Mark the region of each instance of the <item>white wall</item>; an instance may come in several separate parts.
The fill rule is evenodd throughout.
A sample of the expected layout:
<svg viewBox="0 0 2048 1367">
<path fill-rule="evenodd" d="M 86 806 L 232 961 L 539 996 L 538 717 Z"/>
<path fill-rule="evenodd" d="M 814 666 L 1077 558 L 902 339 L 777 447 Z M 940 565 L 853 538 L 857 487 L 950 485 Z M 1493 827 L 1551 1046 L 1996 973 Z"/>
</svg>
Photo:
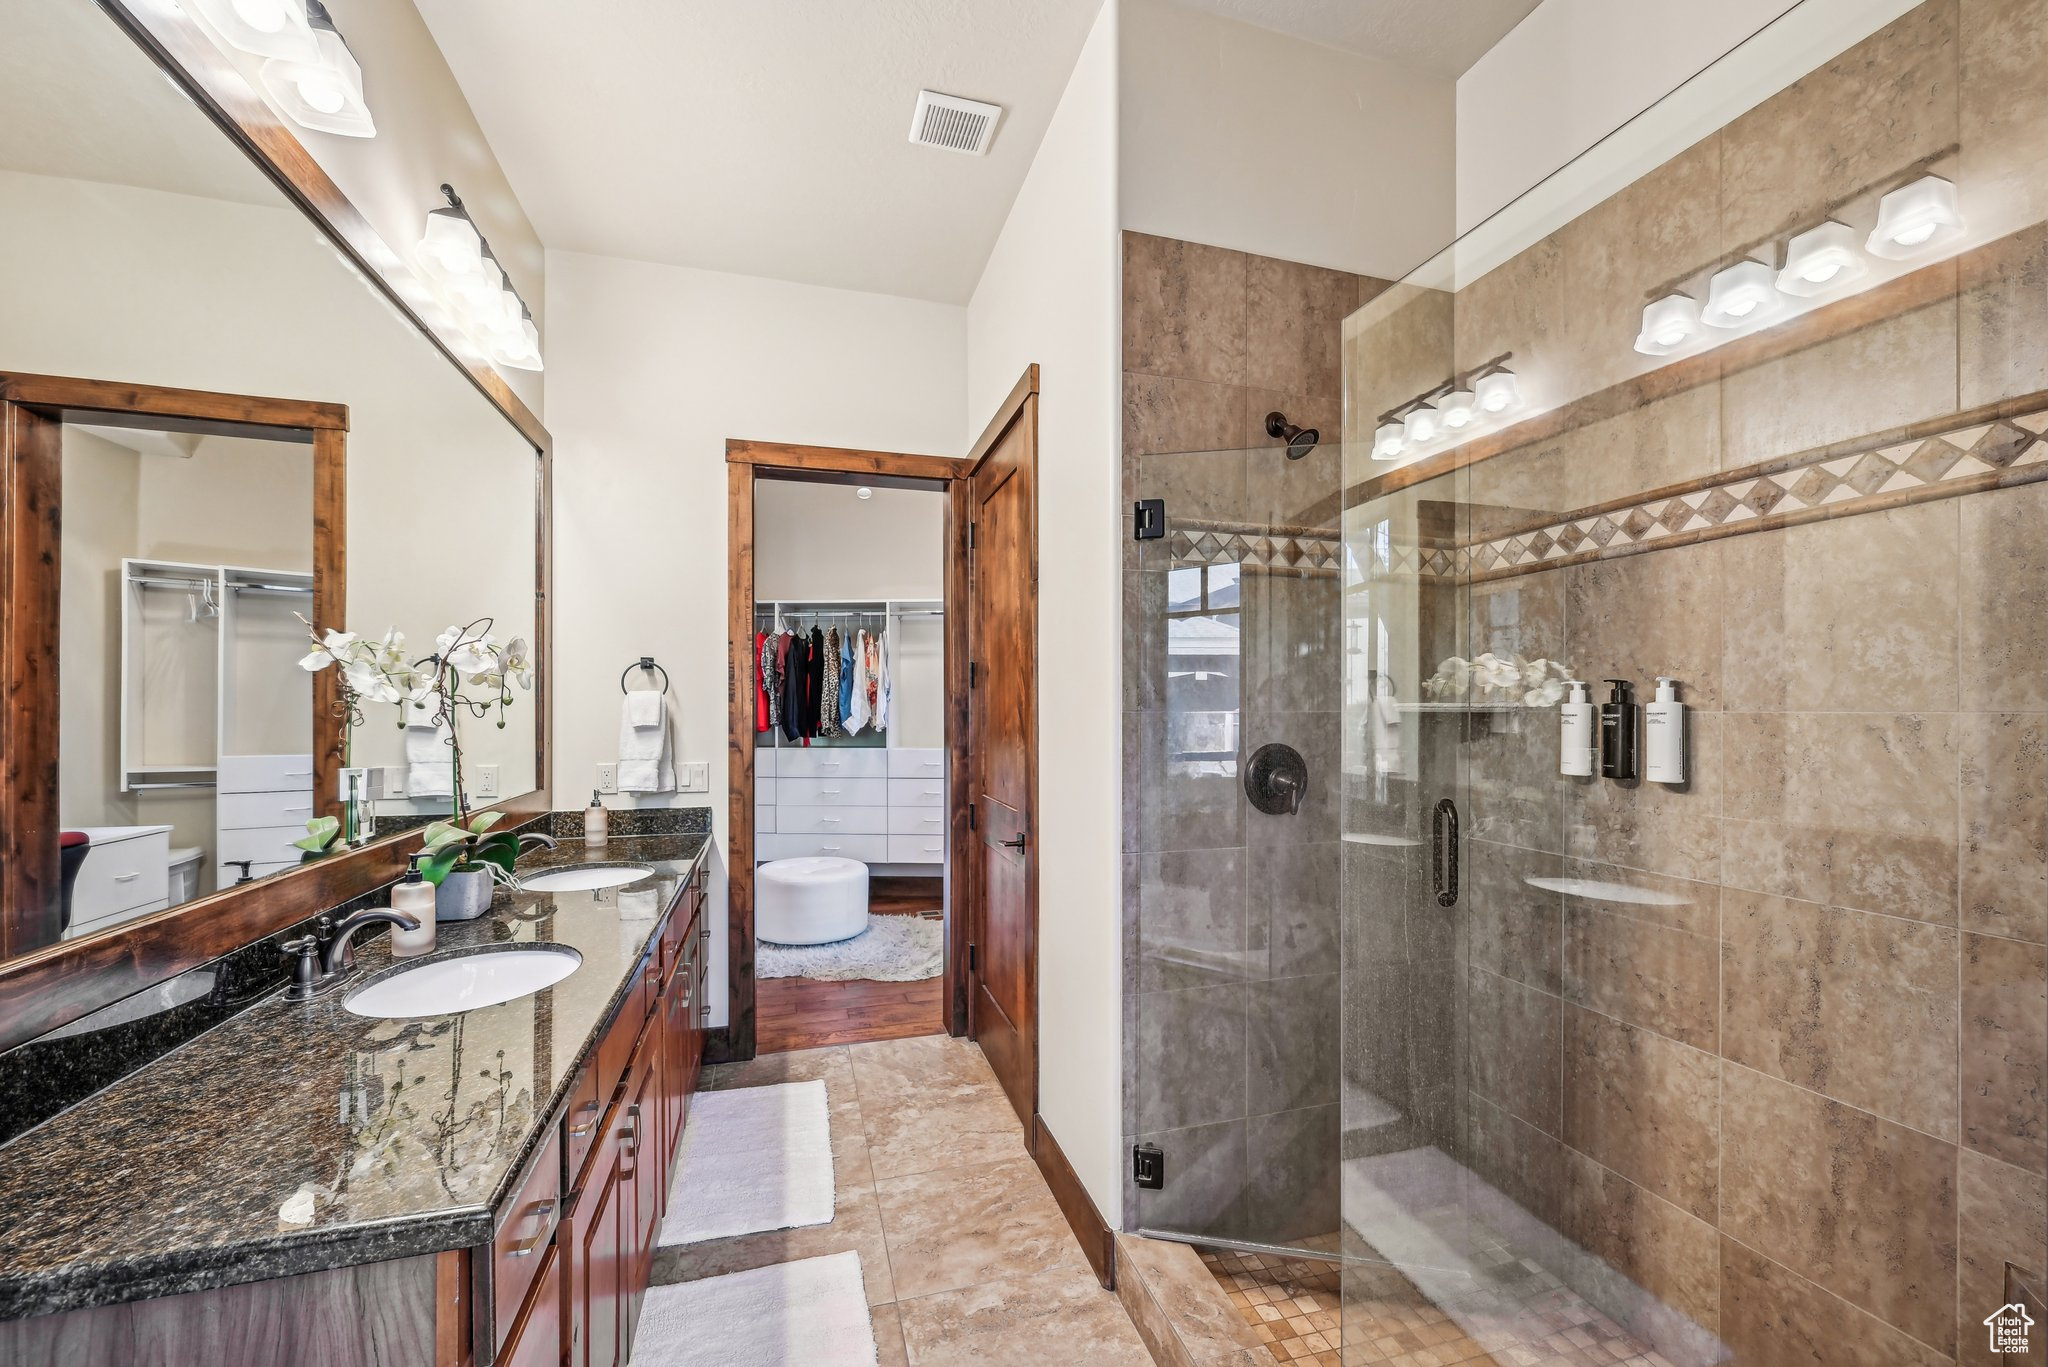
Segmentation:
<svg viewBox="0 0 2048 1367">
<path fill-rule="evenodd" d="M 968 439 L 960 401 L 965 388 L 966 312 L 963 307 L 571 253 L 548 253 L 551 336 L 548 424 L 555 439 L 555 617 L 553 754 L 557 805 L 582 806 L 597 764 L 617 758 L 620 669 L 640 655 L 654 655 L 670 673 L 679 760 L 709 762 L 710 792 L 649 799 L 650 805 L 710 806 L 720 849 L 727 845 L 726 738 L 727 438 L 740 437 L 946 455 L 964 455 Z M 725 1021 L 725 937 L 713 936 L 712 1021 Z M 710 914 L 723 920 L 721 882 Z"/>
<path fill-rule="evenodd" d="M 1917 0 L 1665 0 L 1546 0 L 1461 77 L 1457 84 L 1457 231 L 1463 234 L 1658 102 L 1766 26 L 1772 28 L 1679 109 L 1658 112 L 1669 128 L 1637 130 L 1628 158 L 1646 170 L 1910 9 Z M 1579 197 L 1589 204 L 1618 188 L 1609 174 Z"/>
<path fill-rule="evenodd" d="M 1454 89 L 1450 80 L 1308 42 L 1163 0 L 1123 0 L 1120 43 L 1122 227 L 1379 277 L 1398 277 L 1442 247 L 1451 233 L 1453 213 Z"/>
<path fill-rule="evenodd" d="M 1106 0 L 967 311 L 967 424 L 978 433 L 1030 362 L 1042 366 L 1039 443 L 1039 809 L 1038 813 L 1040 1113 L 1105 1217 L 1115 1225 L 1121 1218 L 1120 1105 L 1119 767 L 1119 491 L 1118 0 Z"/>
<path fill-rule="evenodd" d="M 763 480 L 756 492 L 755 547 L 756 598 L 763 600 L 935 600 L 943 597 L 945 495 L 937 490 L 872 488 L 863 500 L 855 486 Z"/>
</svg>

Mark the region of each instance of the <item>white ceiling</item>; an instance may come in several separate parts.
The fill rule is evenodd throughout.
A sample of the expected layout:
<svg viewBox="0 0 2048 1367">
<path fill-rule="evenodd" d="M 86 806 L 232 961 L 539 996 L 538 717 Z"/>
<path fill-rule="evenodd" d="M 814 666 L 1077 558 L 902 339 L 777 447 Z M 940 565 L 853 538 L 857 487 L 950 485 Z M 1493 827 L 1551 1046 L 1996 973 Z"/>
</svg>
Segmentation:
<svg viewBox="0 0 2048 1367">
<path fill-rule="evenodd" d="M 1447 78 L 1458 77 L 1538 5 L 1541 0 L 1177 0 L 1181 3 L 1225 17 L 1357 54 L 1405 64 L 1423 72 Z"/>
<path fill-rule="evenodd" d="M 968 299 L 1066 83 L 1101 0 L 613 0 L 601 6 L 546 0 L 416 0 L 540 237 L 549 247 L 958 303 Z M 906 138 L 920 87 L 1001 104 L 1007 110 L 987 157 L 912 146 Z"/>
</svg>

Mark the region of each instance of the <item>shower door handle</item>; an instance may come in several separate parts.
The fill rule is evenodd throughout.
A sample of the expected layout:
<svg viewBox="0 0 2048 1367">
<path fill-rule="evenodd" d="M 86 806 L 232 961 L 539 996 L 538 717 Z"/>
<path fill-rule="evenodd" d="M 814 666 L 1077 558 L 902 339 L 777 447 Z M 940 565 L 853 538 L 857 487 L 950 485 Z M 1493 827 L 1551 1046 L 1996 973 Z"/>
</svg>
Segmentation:
<svg viewBox="0 0 2048 1367">
<path fill-rule="evenodd" d="M 1457 903 L 1459 892 L 1459 825 L 1456 805 L 1450 798 L 1444 798 L 1437 803 L 1433 815 L 1432 873 L 1436 902 L 1440 907 L 1449 908 Z"/>
</svg>

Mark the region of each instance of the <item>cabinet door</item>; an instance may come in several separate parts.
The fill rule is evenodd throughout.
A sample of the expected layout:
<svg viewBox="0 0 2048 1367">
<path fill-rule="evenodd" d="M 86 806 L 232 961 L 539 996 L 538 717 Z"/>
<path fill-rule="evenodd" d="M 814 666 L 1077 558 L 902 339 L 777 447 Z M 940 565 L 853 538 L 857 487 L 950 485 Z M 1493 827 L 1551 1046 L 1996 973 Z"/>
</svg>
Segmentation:
<svg viewBox="0 0 2048 1367">
<path fill-rule="evenodd" d="M 661 1145 L 661 1165 L 664 1172 L 672 1175 L 686 1118 L 687 1052 L 693 1025 L 693 1002 L 691 986 L 695 978 L 694 964 L 687 959 L 670 982 L 664 1000 L 663 1021 L 663 1133 Z"/>
<path fill-rule="evenodd" d="M 564 1359 L 561 1272 L 565 1260 L 552 1245 L 546 1250 L 531 1300 L 501 1350 L 497 1360 L 501 1367 L 560 1367 Z"/>
<path fill-rule="evenodd" d="M 659 1232 L 665 1168 L 659 1157 L 661 1031 L 657 1024 L 645 1032 L 628 1075 L 628 1088 L 621 1104 L 619 1172 L 620 1270 L 619 1310 L 621 1362 L 631 1358 L 633 1335 L 651 1269 L 651 1262 Z"/>
<path fill-rule="evenodd" d="M 617 1136 L 623 1105 L 612 1112 L 609 1125 L 570 1223 L 571 1236 L 566 1245 L 571 1251 L 569 1306 L 569 1367 L 621 1367 L 626 1360 L 621 1337 L 621 1294 L 624 1284 L 622 1254 L 622 1201 L 631 1202 L 631 1187 L 621 1182 L 621 1147 Z"/>
</svg>

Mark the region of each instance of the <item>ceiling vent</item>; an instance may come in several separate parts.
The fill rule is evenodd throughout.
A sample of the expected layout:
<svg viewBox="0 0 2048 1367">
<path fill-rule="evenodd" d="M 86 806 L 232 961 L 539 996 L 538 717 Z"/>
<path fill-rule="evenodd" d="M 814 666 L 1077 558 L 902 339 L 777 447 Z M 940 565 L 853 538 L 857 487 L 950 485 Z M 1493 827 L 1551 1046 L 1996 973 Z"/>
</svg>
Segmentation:
<svg viewBox="0 0 2048 1367">
<path fill-rule="evenodd" d="M 974 155 L 986 154 L 1002 111 L 1000 106 L 924 90 L 919 93 L 909 136 L 909 142 Z"/>
</svg>

